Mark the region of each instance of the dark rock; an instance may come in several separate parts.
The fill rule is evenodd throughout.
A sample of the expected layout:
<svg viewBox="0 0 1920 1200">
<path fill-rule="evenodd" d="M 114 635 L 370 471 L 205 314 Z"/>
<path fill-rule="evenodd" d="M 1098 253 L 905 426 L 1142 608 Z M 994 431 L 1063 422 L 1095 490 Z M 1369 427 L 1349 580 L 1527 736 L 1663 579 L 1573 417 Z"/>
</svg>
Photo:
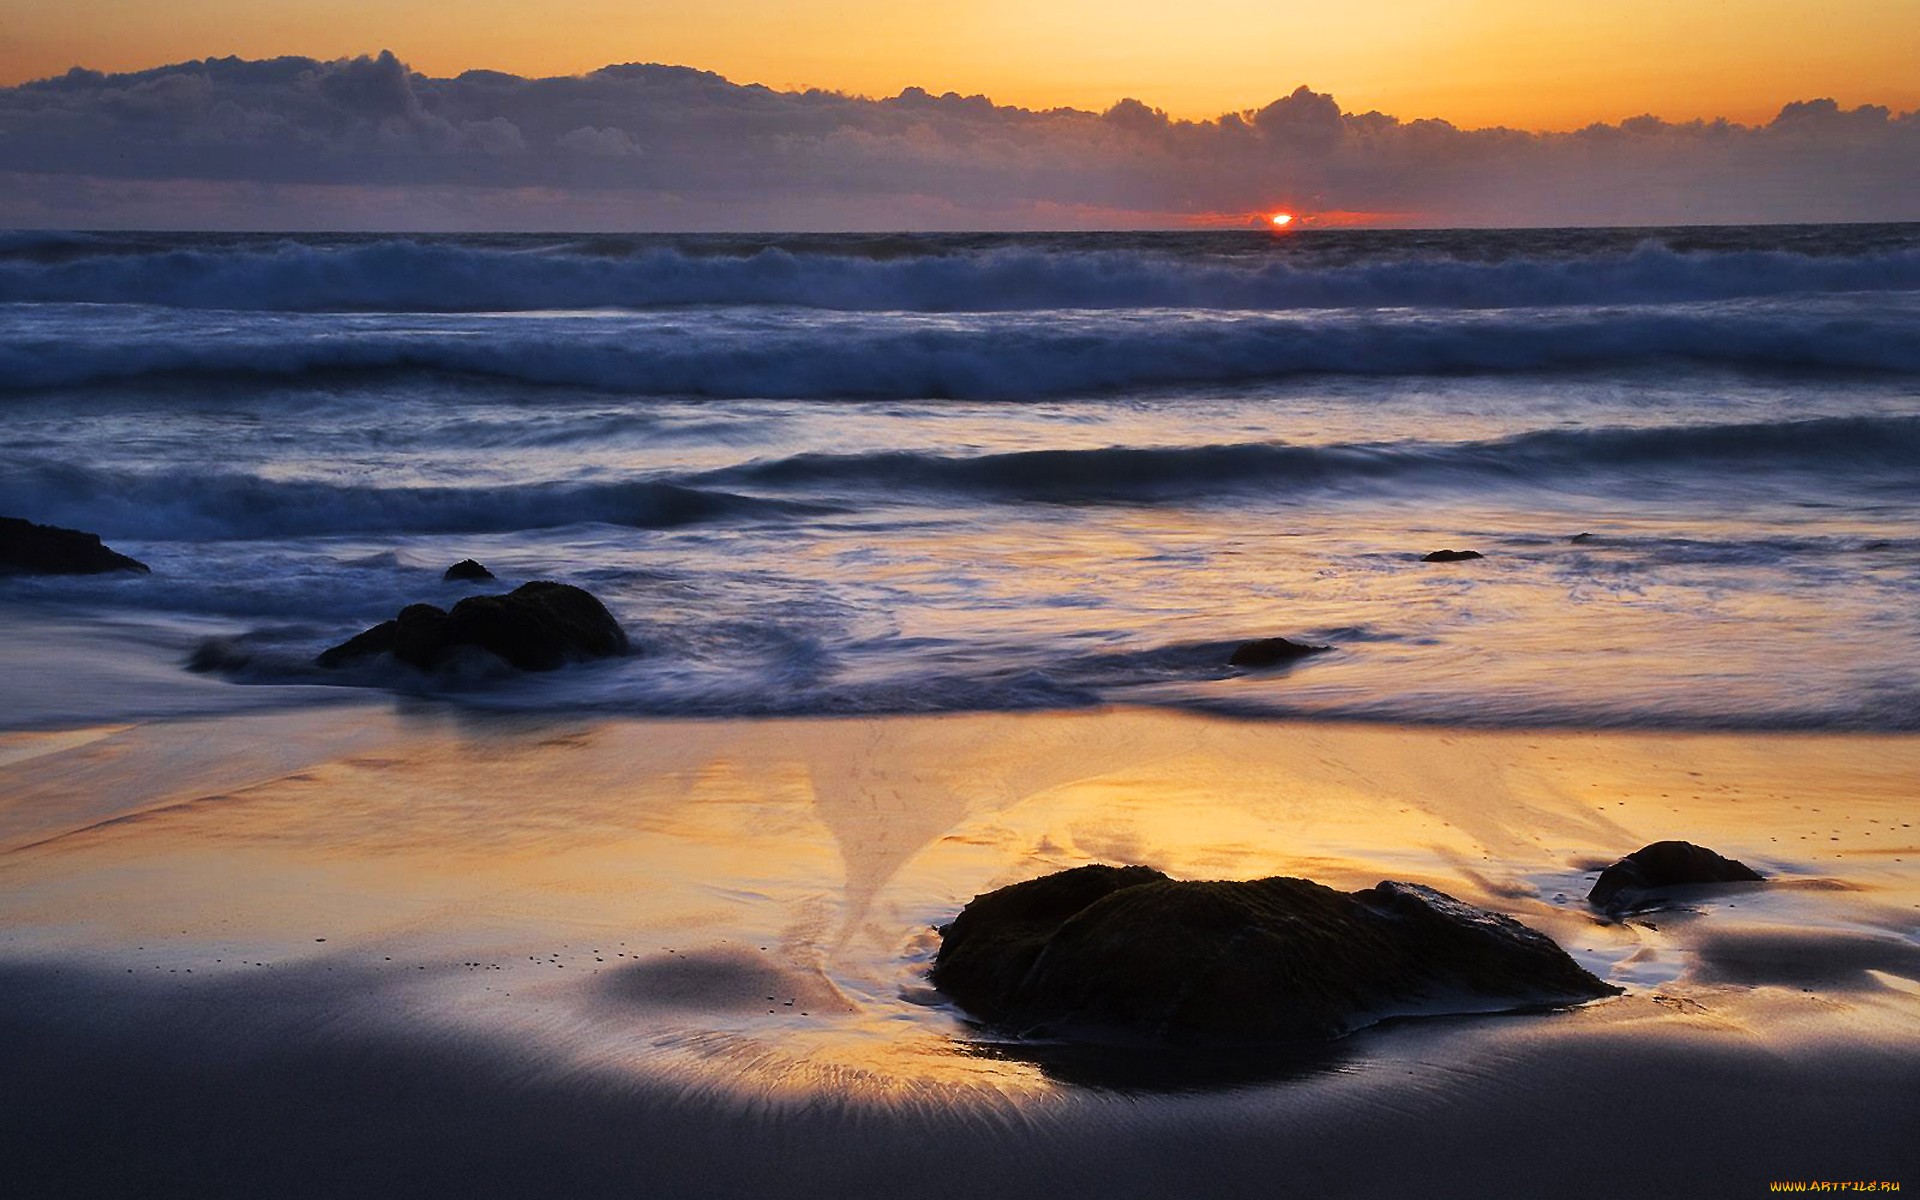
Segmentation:
<svg viewBox="0 0 1920 1200">
<path fill-rule="evenodd" d="M 448 617 L 447 636 L 448 643 L 479 645 L 523 670 L 547 670 L 559 667 L 571 658 L 609 657 L 627 653 L 630 647 L 624 631 L 601 603 L 584 589 L 548 581 L 535 581 L 504 595 L 467 597 L 455 605 Z"/>
<path fill-rule="evenodd" d="M 1282 637 L 1273 637 L 1243 643 L 1232 652 L 1228 663 L 1233 666 L 1254 669 L 1263 669 L 1285 664 L 1329 649 L 1329 647 L 1294 642 Z"/>
<path fill-rule="evenodd" d="M 35 524 L 19 518 L 0 517 L 0 574 L 94 574 L 121 571 L 150 573 L 150 567 L 105 547 L 98 535 L 59 527 Z"/>
<path fill-rule="evenodd" d="M 423 669 L 430 669 L 438 664 L 449 650 L 448 628 L 449 614 L 434 605 L 414 604 L 403 609 L 395 620 L 384 622 L 322 653 L 316 660 L 321 667 L 336 667 L 359 658 L 381 653 L 392 653 L 398 660 Z"/>
<path fill-rule="evenodd" d="M 1614 912 L 1650 906 L 1658 901 L 1651 893 L 1659 889 L 1689 885 L 1761 881 L 1765 878 L 1737 860 L 1729 859 L 1709 849 L 1684 841 L 1673 840 L 1653 843 L 1617 861 L 1603 871 L 1588 895 L 1589 904 Z"/>
<path fill-rule="evenodd" d="M 316 658 L 315 663 L 324 668 L 335 668 L 361 658 L 393 651 L 397 643 L 399 626 L 397 620 L 384 622 L 320 653 Z"/>
<path fill-rule="evenodd" d="M 392 623 L 393 629 L 391 651 L 399 660 L 424 669 L 432 668 L 450 642 L 450 615 L 432 604 L 419 603 L 404 607 Z"/>
<path fill-rule="evenodd" d="M 570 660 L 620 655 L 629 652 L 629 641 L 618 623 L 597 599 L 581 588 L 549 581 L 534 581 L 503 595 L 475 596 L 460 600 L 449 613 L 430 604 L 415 604 L 403 609 L 395 620 L 386 622 L 318 655 L 317 665 L 332 668 L 381 652 L 425 671 L 444 665 L 461 647 L 476 647 L 496 655 L 520 670 L 541 671 L 558 668 Z"/>
<path fill-rule="evenodd" d="M 1464 551 L 1449 549 L 1444 549 L 1431 552 L 1422 557 L 1421 561 L 1429 563 L 1447 563 L 1480 559 L 1484 557 L 1480 552 L 1468 550 Z"/>
<path fill-rule="evenodd" d="M 945 928 L 932 982 L 975 1016 L 1016 1032 L 1097 1041 L 1244 1044 L 1332 1038 L 1396 1014 L 1495 1010 L 1581 1001 L 1618 992 L 1580 967 L 1547 937 L 1505 916 L 1478 909 L 1423 886 L 1386 882 L 1360 892 L 1343 893 L 1306 880 L 1278 877 L 1245 882 L 1177 882 L 1150 868 L 1093 866 L 1066 871 L 978 896 Z"/>
<path fill-rule="evenodd" d="M 443 581 L 467 581 L 490 580 L 496 577 L 483 565 L 472 559 L 467 559 L 455 564 L 447 569 L 443 576 Z"/>
<path fill-rule="evenodd" d="M 1583 532 L 1567 538 L 1569 542 L 1575 544 L 1585 544 L 1596 540 L 1596 535 L 1590 532 Z"/>
<path fill-rule="evenodd" d="M 1015 1005 L 1021 984 L 1051 938 L 1068 919 L 1118 890 L 1163 881 L 1166 876 L 1150 867 L 1093 865 L 1056 873 L 977 896 L 941 931 L 942 941 L 932 973 L 932 981 L 966 1007 L 990 1019 L 1004 1019 Z"/>
</svg>

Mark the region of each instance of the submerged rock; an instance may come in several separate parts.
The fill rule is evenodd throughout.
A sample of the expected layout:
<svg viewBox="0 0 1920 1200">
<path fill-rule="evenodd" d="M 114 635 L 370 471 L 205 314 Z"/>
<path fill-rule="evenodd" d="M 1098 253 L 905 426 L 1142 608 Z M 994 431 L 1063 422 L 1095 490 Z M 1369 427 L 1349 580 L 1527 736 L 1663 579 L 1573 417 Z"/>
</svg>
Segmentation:
<svg viewBox="0 0 1920 1200">
<path fill-rule="evenodd" d="M 1420 561 L 1430 563 L 1447 563 L 1480 559 L 1485 556 L 1479 552 L 1470 550 L 1443 549 L 1425 554 Z"/>
<path fill-rule="evenodd" d="M 1285 664 L 1315 654 L 1326 651 L 1329 647 L 1294 642 L 1282 637 L 1273 637 L 1246 642 L 1235 648 L 1229 659 L 1229 665 L 1252 669 L 1262 669 Z"/>
<path fill-rule="evenodd" d="M 104 546 L 98 534 L 33 523 L 20 518 L 0 517 L 0 574 L 95 574 L 119 571 L 151 573 L 148 566 Z"/>
<path fill-rule="evenodd" d="M 1614 912 L 1646 906 L 1655 901 L 1652 891 L 1668 887 L 1704 884 L 1763 881 L 1764 877 L 1742 863 L 1690 842 L 1671 840 L 1650 844 L 1605 868 L 1588 895 L 1589 904 Z"/>
<path fill-rule="evenodd" d="M 1569 537 L 1568 542 L 1575 544 L 1585 544 L 1596 540 L 1596 535 L 1590 532 L 1582 532 Z"/>
<path fill-rule="evenodd" d="M 1198 1044 L 1265 1043 L 1334 1038 L 1396 1014 L 1490 1011 L 1589 1000 L 1619 991 L 1583 970 L 1549 938 L 1505 916 L 1478 909 L 1424 886 L 1391 882 L 1347 894 L 1303 879 L 1279 877 L 1243 882 L 1177 882 L 1150 868 L 1089 865 L 977 896 L 946 928 L 931 977 L 935 985 L 980 1018 L 1020 1033 L 1108 1041 Z"/>
<path fill-rule="evenodd" d="M 450 612 L 428 604 L 412 604 L 397 616 L 321 653 L 315 660 L 320 667 L 333 668 L 379 653 L 391 653 L 395 659 L 426 671 L 441 666 L 465 646 L 488 651 L 521 670 L 542 671 L 557 668 L 572 660 L 627 654 L 630 645 L 623 629 L 601 603 L 584 589 L 549 581 L 534 581 L 503 595 L 473 596 L 459 601 Z"/>
<path fill-rule="evenodd" d="M 443 575 L 443 581 L 469 581 L 490 580 L 496 577 L 487 567 L 472 559 L 466 559 L 448 568 Z"/>
</svg>

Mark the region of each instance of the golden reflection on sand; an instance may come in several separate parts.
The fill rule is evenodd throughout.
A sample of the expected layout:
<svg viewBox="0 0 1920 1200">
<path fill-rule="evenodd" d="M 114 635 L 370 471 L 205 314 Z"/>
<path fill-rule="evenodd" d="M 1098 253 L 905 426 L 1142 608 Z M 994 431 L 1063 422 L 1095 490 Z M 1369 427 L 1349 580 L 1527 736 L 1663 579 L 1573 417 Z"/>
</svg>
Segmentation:
<svg viewBox="0 0 1920 1200">
<path fill-rule="evenodd" d="M 586 1069 L 680 1074 L 699 1085 L 791 1094 L 846 1085 L 906 1105 L 956 1089 L 985 1096 L 1040 1095 L 1052 1086 L 1032 1063 L 964 1051 L 972 1031 L 924 985 L 938 925 L 977 892 L 1086 861 L 1145 862 L 1182 877 L 1308 876 L 1345 889 L 1392 877 L 1423 882 L 1537 925 L 1633 993 L 1554 1025 L 1563 1032 L 1678 1022 L 1750 1035 L 1813 1018 L 1882 1031 L 1920 1012 L 1894 939 L 1912 940 L 1920 903 L 1911 785 L 1920 777 L 1920 738 L 1461 731 L 1227 721 L 1144 711 L 766 722 L 562 720 L 362 709 L 244 721 L 188 722 L 47 736 L 0 760 L 0 907 L 12 956 L 82 955 L 92 965 L 208 988 L 234 973 L 301 966 L 366 972 L 368 1004 L 391 1016 L 491 1030 Z M 1579 902 L 1593 869 L 1620 854 L 1667 836 L 1692 839 L 1759 866 L 1780 883 L 1673 919 L 1604 922 Z M 1765 966 L 1787 933 L 1830 951 L 1836 975 L 1804 993 Z"/>
</svg>

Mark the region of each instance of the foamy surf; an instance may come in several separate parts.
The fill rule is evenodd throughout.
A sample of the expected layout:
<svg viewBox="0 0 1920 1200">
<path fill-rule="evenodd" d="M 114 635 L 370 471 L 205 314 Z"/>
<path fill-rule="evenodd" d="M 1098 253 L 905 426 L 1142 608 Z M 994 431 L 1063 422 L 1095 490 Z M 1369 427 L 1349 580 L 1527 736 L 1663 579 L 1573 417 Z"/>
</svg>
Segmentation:
<svg viewBox="0 0 1920 1200">
<path fill-rule="evenodd" d="M 860 312 L 992 312 L 1144 308 L 1275 310 L 1363 307 L 1480 308 L 1681 303 L 1834 292 L 1894 292 L 1920 289 L 1920 254 L 1900 227 L 1866 226 L 1760 232 L 1751 237 L 1696 230 L 1397 233 L 1322 232 L 1280 241 L 1263 233 L 1107 235 L 742 236 L 564 239 L 530 236 L 15 235 L 0 247 L 0 303 L 128 303 L 268 312 L 369 311 L 457 312 L 698 306 L 776 306 Z"/>
<path fill-rule="evenodd" d="M 0 580 L 0 604 L 49 635 L 18 653 L 72 667 L 3 715 L 36 725 L 104 703 L 101 720 L 345 694 L 397 694 L 477 710 L 732 716 L 1021 711 L 1131 704 L 1275 717 L 1539 727 L 1909 729 L 1920 723 L 1915 521 L 1920 520 L 1920 231 L 1904 225 L 1703 230 L 1023 235 L 507 236 L 16 234 L 0 242 L 0 512 L 100 534 L 153 575 Z M 397 663 L 322 672 L 316 654 L 418 602 L 447 607 L 467 592 L 440 575 L 466 557 L 489 564 L 503 589 L 539 578 L 576 583 L 602 598 L 643 652 L 543 676 L 421 672 Z M 1280 671 L 1232 666 L 1234 646 L 1277 636 L 1331 648 Z M 1481 556 L 1427 563 L 1437 549 Z"/>
</svg>

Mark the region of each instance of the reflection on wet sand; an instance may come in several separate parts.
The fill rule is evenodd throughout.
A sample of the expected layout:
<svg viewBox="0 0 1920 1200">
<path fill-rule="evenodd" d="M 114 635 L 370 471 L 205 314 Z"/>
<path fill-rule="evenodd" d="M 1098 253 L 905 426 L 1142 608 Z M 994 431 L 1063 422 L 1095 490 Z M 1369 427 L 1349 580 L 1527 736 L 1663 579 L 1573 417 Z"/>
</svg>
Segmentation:
<svg viewBox="0 0 1920 1200">
<path fill-rule="evenodd" d="M 146 1026 L 189 1047 L 210 1020 L 238 1059 L 291 1038 L 479 1047 L 514 1078 L 568 1078 L 710 1103 L 869 1105 L 958 1121 L 1071 1122 L 1097 1094 L 1148 1096 L 1249 1088 L 1298 1121 L 1309 1096 L 1360 1105 L 1342 1137 L 1420 1099 L 1506 1090 L 1546 1103 L 1567 1070 L 1610 1095 L 1627 1086 L 1609 1063 L 1734 1053 L 1743 1086 L 1765 1088 L 1783 1056 L 1805 1066 L 1872 1049 L 1890 1070 L 1918 1068 L 1920 877 L 1909 789 L 1920 773 L 1920 739 L 1439 731 L 1227 721 L 1144 712 L 734 723 L 514 718 L 365 706 L 307 715 L 76 731 L 1 755 L 0 964 L 22 981 L 9 1019 L 37 1038 L 36 987 L 100 1015 L 66 1054 Z M 925 984 L 936 928 L 977 892 L 1087 861 L 1145 862 L 1182 878 L 1302 875 L 1345 889 L 1393 878 L 1428 884 L 1535 925 L 1629 995 L 1572 1012 L 1395 1024 L 1325 1047 L 1257 1055 L 1092 1055 L 1069 1046 L 1018 1044 L 970 1024 Z M 1610 920 L 1582 903 L 1595 870 L 1624 851 L 1665 836 L 1688 836 L 1759 866 L 1776 882 L 1664 912 Z M 1720 1134 L 1730 1147 L 1746 1134 L 1729 1118 Z"/>
</svg>

